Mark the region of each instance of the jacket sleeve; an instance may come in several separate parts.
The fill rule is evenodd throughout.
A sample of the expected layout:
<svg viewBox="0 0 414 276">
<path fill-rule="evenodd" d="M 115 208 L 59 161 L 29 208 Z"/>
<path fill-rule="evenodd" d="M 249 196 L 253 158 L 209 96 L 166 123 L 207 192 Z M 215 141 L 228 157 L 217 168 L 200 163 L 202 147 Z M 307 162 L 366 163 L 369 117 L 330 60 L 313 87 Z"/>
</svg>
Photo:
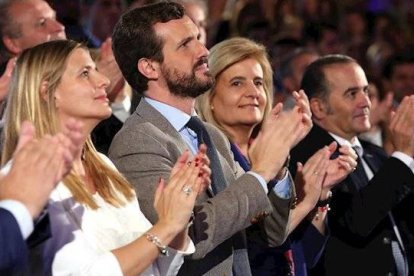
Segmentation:
<svg viewBox="0 0 414 276">
<path fill-rule="evenodd" d="M 244 174 L 240 167 L 230 160 L 230 149 L 216 143 L 216 146 L 221 155 L 224 151 L 227 156 L 221 156 L 221 160 L 226 160 L 222 163 L 226 179 L 229 185 L 226 189 L 213 197 L 209 197 L 206 193 L 200 196 L 195 207 L 195 217 L 193 227 L 189 230 L 196 247 L 196 252 L 191 257 L 199 260 L 219 245 L 230 238 L 236 233 L 250 225 L 253 219 L 264 212 L 269 213 L 273 210 L 266 193 L 261 187 L 257 179 L 252 175 Z M 177 142 L 151 124 L 141 124 L 132 141 L 127 132 L 120 132 L 115 138 L 111 146 L 109 154 L 119 171 L 125 175 L 135 188 L 142 211 L 153 224 L 158 220 L 153 204 L 155 188 L 160 178 L 168 179 L 175 162 L 183 151 L 176 146 Z M 283 229 L 278 229 L 279 233 L 284 233 L 286 225 L 281 223 Z M 288 217 L 289 210 L 285 210 L 284 220 Z M 225 139 L 220 138 L 224 144 Z M 218 137 L 212 137 L 215 141 Z"/>
<path fill-rule="evenodd" d="M 0 274 L 4 275 L 16 273 L 27 266 L 27 249 L 26 244 L 20 231 L 20 229 L 16 220 L 10 212 L 2 208 L 0 208 Z"/>
</svg>

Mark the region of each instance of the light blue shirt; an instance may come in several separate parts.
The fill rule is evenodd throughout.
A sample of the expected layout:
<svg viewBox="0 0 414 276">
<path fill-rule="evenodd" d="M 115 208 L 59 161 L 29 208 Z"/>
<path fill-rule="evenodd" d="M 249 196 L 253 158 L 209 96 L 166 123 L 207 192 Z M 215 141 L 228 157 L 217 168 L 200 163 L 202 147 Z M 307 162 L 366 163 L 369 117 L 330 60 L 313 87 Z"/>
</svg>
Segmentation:
<svg viewBox="0 0 414 276">
<path fill-rule="evenodd" d="M 192 130 L 186 127 L 187 122 L 190 120 L 191 116 L 184 112 L 176 108 L 161 102 L 145 97 L 144 99 L 154 108 L 164 116 L 179 133 L 188 145 L 194 155 L 198 150 L 198 142 L 196 133 Z M 290 198 L 291 194 L 291 179 L 286 172 L 286 176 L 276 184 L 273 189 L 277 196 L 286 199 Z M 249 171 L 247 173 L 257 178 L 261 186 L 266 193 L 268 193 L 267 183 L 262 176 L 254 172 Z M 194 109 L 192 113 L 193 116 L 197 115 Z"/>
</svg>

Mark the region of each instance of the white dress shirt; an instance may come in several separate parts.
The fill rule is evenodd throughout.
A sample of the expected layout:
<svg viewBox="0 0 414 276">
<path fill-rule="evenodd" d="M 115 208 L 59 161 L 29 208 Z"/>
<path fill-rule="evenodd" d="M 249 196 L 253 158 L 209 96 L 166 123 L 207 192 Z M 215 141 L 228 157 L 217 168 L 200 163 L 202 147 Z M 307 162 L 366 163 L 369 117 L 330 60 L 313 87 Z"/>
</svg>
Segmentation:
<svg viewBox="0 0 414 276">
<path fill-rule="evenodd" d="M 73 194 L 61 181 L 51 194 L 49 201 L 48 208 L 52 233 L 52 237 L 45 242 L 42 254 L 38 261 L 46 268 L 51 267 L 53 275 L 106 275 L 110 276 L 123 275 L 121 268 L 117 259 L 110 251 L 126 245 L 141 236 L 152 227 L 151 223 L 147 220 L 141 211 L 136 197 L 121 207 L 116 207 L 108 203 L 97 193 L 93 197 L 99 208 L 94 210 L 74 200 Z M 195 253 L 194 245 L 191 241 L 185 252 L 177 251 L 169 247 L 169 256 L 160 256 L 155 261 L 142 275 L 176 275 L 183 262 L 183 255 Z M 106 156 L 100 154 L 101 158 L 105 160 L 111 167 L 116 168 Z M 122 198 L 122 194 L 117 194 Z"/>
</svg>

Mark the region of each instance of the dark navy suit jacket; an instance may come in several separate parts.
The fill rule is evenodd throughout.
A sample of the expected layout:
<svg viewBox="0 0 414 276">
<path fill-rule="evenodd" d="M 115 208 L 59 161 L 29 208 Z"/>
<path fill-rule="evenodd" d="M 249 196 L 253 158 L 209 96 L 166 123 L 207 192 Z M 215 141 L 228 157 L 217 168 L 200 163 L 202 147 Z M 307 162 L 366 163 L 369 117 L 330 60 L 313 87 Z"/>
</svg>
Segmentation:
<svg viewBox="0 0 414 276">
<path fill-rule="evenodd" d="M 27 265 L 27 248 L 25 240 L 24 240 L 17 222 L 14 216 L 8 211 L 6 209 L 0 208 L 0 275 L 7 275 L 14 274 L 25 269 Z"/>
<path fill-rule="evenodd" d="M 337 276 L 360 275 L 396 275 L 395 264 L 391 247 L 391 240 L 395 240 L 394 232 L 387 212 L 392 210 L 413 191 L 414 176 L 410 169 L 397 158 L 388 157 L 382 149 L 370 143 L 361 141 L 364 152 L 364 159 L 375 175 L 366 186 L 361 185 L 360 180 L 356 174 L 352 173 L 332 190 L 333 194 L 330 206 L 331 210 L 328 214 L 328 221 L 331 233 L 331 237 L 326 245 L 325 256 L 321 260 L 318 271 L 314 275 L 333 275 Z M 304 162 L 320 148 L 331 143 L 334 139 L 327 131 L 315 124 L 310 132 L 291 152 L 291 164 L 298 162 Z"/>
</svg>

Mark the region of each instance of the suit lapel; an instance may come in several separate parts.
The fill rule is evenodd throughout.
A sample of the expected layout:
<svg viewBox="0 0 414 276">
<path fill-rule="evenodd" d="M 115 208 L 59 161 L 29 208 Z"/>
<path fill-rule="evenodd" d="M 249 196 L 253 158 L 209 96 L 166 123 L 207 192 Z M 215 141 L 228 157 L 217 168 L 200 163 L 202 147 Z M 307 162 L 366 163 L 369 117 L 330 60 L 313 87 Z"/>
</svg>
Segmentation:
<svg viewBox="0 0 414 276">
<path fill-rule="evenodd" d="M 368 152 L 364 153 L 363 158 L 370 168 L 373 173 L 377 172 L 379 170 L 380 166 L 379 160 L 374 157 L 375 156 Z"/>
<path fill-rule="evenodd" d="M 187 148 L 191 152 L 190 148 L 181 136 L 166 118 L 154 108 L 143 99 L 139 103 L 135 112 L 138 116 L 144 119 L 149 122 L 155 126 L 167 135 L 172 137 L 176 141 L 176 145 L 179 149 L 182 154 Z"/>
<path fill-rule="evenodd" d="M 155 126 L 166 135 L 171 137 L 174 141 L 181 154 L 186 150 L 189 150 L 191 156 L 192 152 L 188 145 L 181 136 L 166 118 L 159 112 L 149 104 L 144 100 L 146 99 L 142 99 L 139 103 L 135 112 L 138 116 L 142 118 L 146 121 L 154 125 Z M 210 188 L 206 190 L 207 197 L 202 196 L 198 199 L 204 199 L 210 198 L 214 196 Z"/>
</svg>

